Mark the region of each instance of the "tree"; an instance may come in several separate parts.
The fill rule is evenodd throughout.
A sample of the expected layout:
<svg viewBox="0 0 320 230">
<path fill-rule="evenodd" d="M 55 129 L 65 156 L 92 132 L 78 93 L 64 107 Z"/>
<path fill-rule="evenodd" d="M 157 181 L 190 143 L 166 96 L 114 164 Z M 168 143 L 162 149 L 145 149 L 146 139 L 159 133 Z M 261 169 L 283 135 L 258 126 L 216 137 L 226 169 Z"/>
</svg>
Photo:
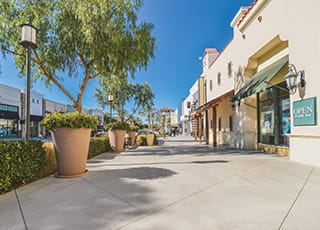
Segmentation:
<svg viewBox="0 0 320 230">
<path fill-rule="evenodd" d="M 16 67 L 20 70 L 20 76 L 25 74 L 25 49 L 19 44 L 20 38 L 20 29 L 18 25 L 31 21 L 38 30 L 37 37 L 37 49 L 33 49 L 31 54 L 33 78 L 43 80 L 47 86 L 53 83 L 71 100 L 75 110 L 82 112 L 82 98 L 90 80 L 98 78 L 101 83 L 114 74 L 130 75 L 134 76 L 136 70 L 147 67 L 149 59 L 154 57 L 155 39 L 151 34 L 152 24 L 145 22 L 138 24 L 137 19 L 137 13 L 142 5 L 142 0 L 132 0 L 128 1 L 122 0 L 74 0 L 70 1 L 60 0 L 0 0 L 0 45 L 4 57 L 8 54 L 14 55 Z M 78 80 L 79 90 L 76 96 L 71 94 L 62 84 L 64 78 L 57 75 L 67 75 Z"/>
<path fill-rule="evenodd" d="M 147 117 L 148 124 L 148 128 L 151 128 L 151 124 L 153 124 L 155 120 L 156 113 L 156 109 L 152 106 L 154 105 L 149 104 L 143 108 L 140 112 L 140 115 L 142 115 Z"/>
<path fill-rule="evenodd" d="M 112 93 L 113 97 L 112 107 L 117 113 L 118 119 L 122 121 L 128 121 L 134 117 L 134 115 L 142 109 L 153 104 L 154 95 L 151 88 L 147 82 L 145 82 L 142 84 L 134 83 L 130 83 L 125 76 L 112 76 L 111 78 L 105 81 L 101 82 L 100 89 L 96 89 L 96 95 L 98 104 L 104 108 L 105 106 L 109 104 L 108 99 L 108 95 Z"/>
<path fill-rule="evenodd" d="M 105 113 L 104 116 L 104 124 L 113 123 L 111 122 L 116 122 L 117 120 L 108 113 Z"/>
</svg>

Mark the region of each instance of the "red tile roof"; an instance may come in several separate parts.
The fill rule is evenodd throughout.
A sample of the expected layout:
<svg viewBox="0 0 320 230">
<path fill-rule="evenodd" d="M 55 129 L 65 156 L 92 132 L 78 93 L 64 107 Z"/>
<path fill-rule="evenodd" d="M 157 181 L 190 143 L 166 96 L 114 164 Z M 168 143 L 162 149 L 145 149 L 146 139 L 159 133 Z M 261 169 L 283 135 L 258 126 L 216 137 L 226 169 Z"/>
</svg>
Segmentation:
<svg viewBox="0 0 320 230">
<path fill-rule="evenodd" d="M 238 28 L 242 22 L 246 17 L 248 14 L 256 4 L 259 0 L 254 0 L 254 1 L 251 5 L 251 7 L 250 5 L 246 11 L 245 11 L 243 16 L 242 17 L 239 21 L 237 25 Z"/>
<path fill-rule="evenodd" d="M 206 48 L 205 51 L 204 55 L 206 55 L 208 53 L 217 53 L 218 52 L 217 49 L 213 48 Z"/>
<path fill-rule="evenodd" d="M 174 112 L 174 110 L 170 108 L 164 108 L 159 111 L 161 112 Z"/>
</svg>

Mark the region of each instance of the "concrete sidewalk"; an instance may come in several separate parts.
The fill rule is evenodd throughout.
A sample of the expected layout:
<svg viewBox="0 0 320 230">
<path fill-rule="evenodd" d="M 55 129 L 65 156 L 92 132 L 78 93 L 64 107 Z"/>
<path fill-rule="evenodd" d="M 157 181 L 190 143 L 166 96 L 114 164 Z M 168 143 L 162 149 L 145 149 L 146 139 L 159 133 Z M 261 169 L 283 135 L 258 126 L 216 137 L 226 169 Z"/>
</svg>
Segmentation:
<svg viewBox="0 0 320 230">
<path fill-rule="evenodd" d="M 96 158 L 88 161 L 89 174 L 83 178 L 65 179 L 58 179 L 52 176 L 48 177 L 4 195 L 0 196 L 0 229 L 54 230 L 59 229 L 106 229 L 141 230 L 146 229 L 155 230 L 182 229 L 217 230 L 234 229 L 271 230 L 281 229 L 298 230 L 320 230 L 320 169 L 290 161 L 285 157 L 253 151 L 245 151 L 226 149 L 213 149 L 180 136 L 167 138 L 161 146 L 141 147 L 119 154 L 103 154 Z"/>
</svg>

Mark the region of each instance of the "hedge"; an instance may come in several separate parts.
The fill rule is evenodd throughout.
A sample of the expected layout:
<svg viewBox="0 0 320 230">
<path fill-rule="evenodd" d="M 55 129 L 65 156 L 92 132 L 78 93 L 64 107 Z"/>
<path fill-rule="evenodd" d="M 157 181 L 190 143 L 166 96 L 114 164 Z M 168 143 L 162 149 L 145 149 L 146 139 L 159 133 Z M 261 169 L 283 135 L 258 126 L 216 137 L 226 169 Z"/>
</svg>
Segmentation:
<svg viewBox="0 0 320 230">
<path fill-rule="evenodd" d="M 0 193 L 3 193 L 7 191 L 20 185 L 25 184 L 31 181 L 36 177 L 36 173 L 45 166 L 45 153 L 42 147 L 43 143 L 38 140 L 23 141 L 25 140 L 14 141 L 6 140 L 2 140 L 0 143 Z"/>
<path fill-rule="evenodd" d="M 38 140 L 21 141 L 0 140 L 0 194 L 11 190 L 19 186 L 36 180 L 56 172 L 57 167 L 53 143 L 48 141 L 44 143 Z M 102 153 L 109 151 L 110 149 L 109 141 L 107 137 L 96 137 L 90 139 L 88 158 L 91 158 Z"/>
<path fill-rule="evenodd" d="M 100 154 L 108 151 L 111 150 L 108 137 L 92 137 L 90 140 L 90 144 L 89 148 L 88 159 Z"/>
</svg>

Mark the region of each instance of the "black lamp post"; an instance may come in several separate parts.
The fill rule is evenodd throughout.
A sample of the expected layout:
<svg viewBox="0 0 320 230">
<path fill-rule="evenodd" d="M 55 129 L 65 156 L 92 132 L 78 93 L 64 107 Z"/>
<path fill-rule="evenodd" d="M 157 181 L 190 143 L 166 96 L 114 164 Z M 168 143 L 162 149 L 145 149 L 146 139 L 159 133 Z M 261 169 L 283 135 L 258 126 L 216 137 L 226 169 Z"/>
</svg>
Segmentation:
<svg viewBox="0 0 320 230">
<path fill-rule="evenodd" d="M 110 104 L 110 113 L 111 123 L 112 121 L 112 109 L 113 95 L 111 94 L 108 95 L 108 100 Z"/>
<path fill-rule="evenodd" d="M 36 42 L 36 37 L 37 29 L 30 23 L 26 24 L 22 24 L 20 25 L 22 29 L 21 32 L 21 39 L 20 44 L 24 46 L 25 47 L 27 51 L 26 56 L 26 64 L 27 68 L 26 71 L 27 79 L 26 92 L 25 105 L 26 109 L 25 118 L 25 136 L 26 140 L 29 140 L 30 136 L 30 90 L 31 86 L 30 73 L 30 65 L 31 49 L 35 49 L 37 47 Z"/>
</svg>

